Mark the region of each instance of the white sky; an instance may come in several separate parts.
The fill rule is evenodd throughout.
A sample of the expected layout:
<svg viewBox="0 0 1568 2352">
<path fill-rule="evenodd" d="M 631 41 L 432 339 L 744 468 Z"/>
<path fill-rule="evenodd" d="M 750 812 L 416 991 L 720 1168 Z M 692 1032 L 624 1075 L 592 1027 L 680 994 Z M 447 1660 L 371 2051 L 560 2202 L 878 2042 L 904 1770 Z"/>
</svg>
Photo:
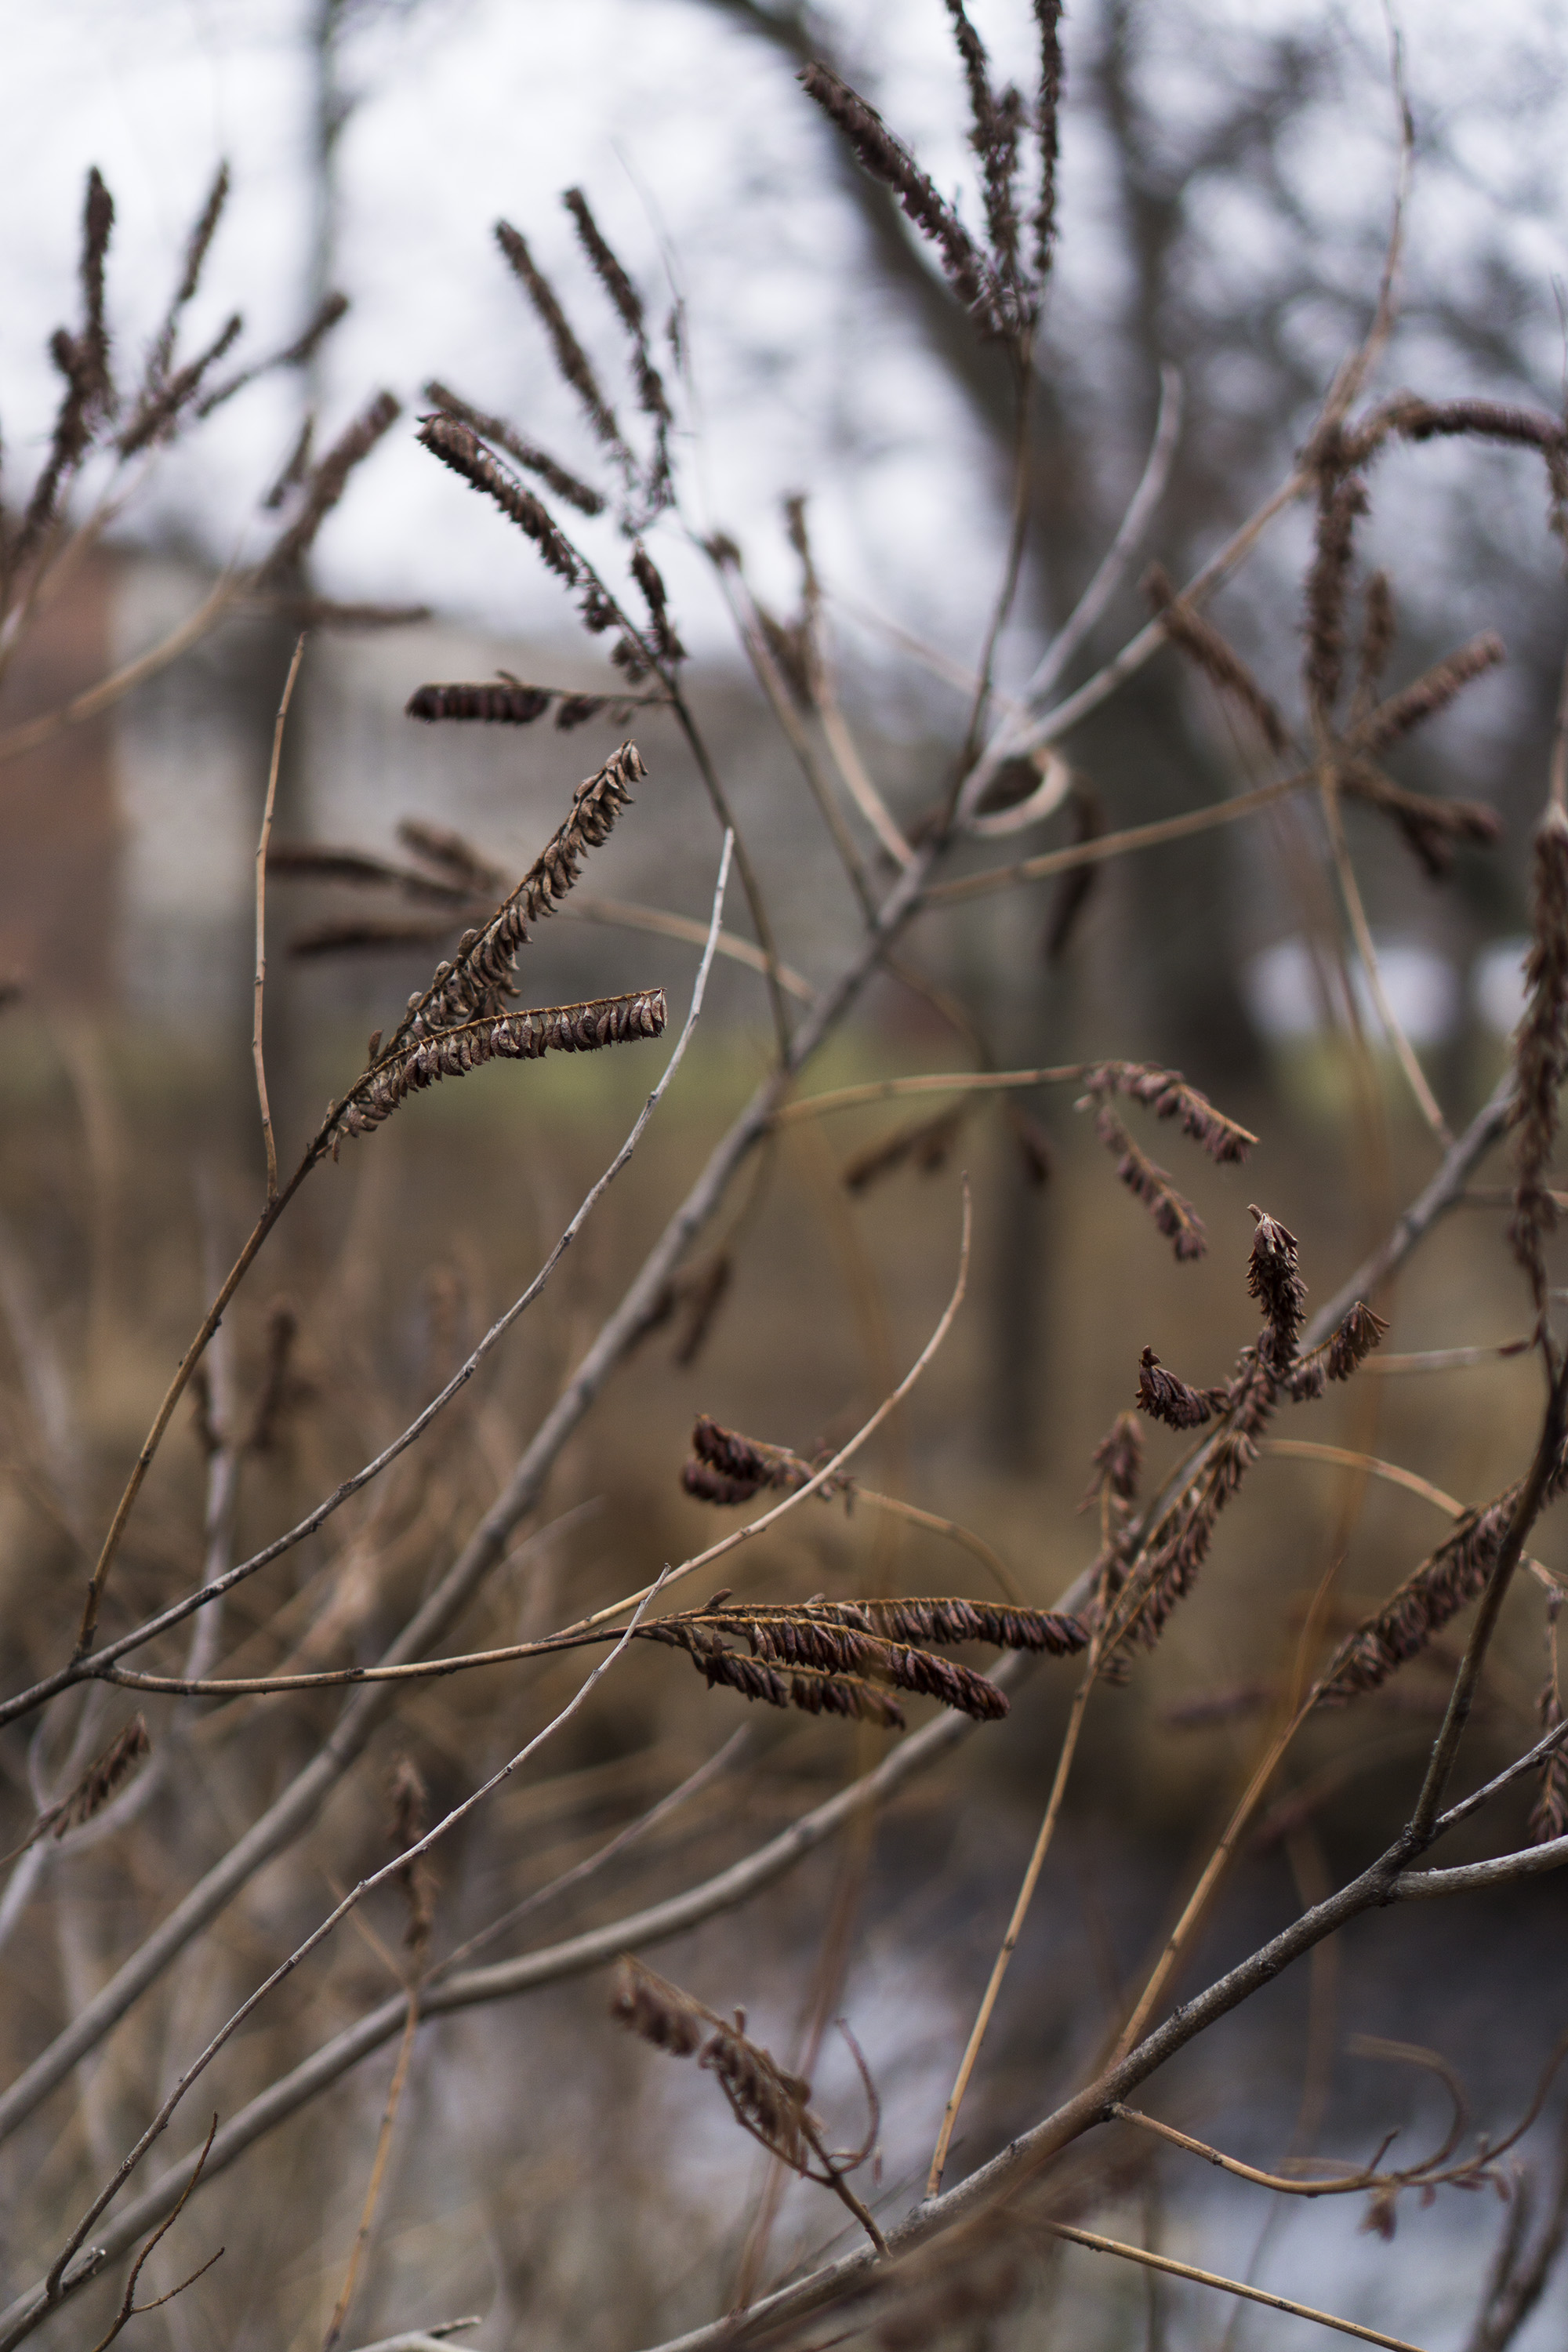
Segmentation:
<svg viewBox="0 0 1568 2352">
<path fill-rule="evenodd" d="M 785 490 L 814 488 L 819 541 L 840 581 L 963 651 L 995 563 L 995 518 L 973 481 L 974 447 L 961 404 L 895 314 L 868 300 L 856 276 L 858 230 L 819 168 L 826 130 L 772 53 L 699 0 L 427 0 L 413 16 L 358 38 L 349 69 L 364 92 L 345 138 L 342 281 L 355 308 L 332 344 L 333 425 L 382 382 L 416 408 L 420 383 L 437 374 L 580 465 L 590 449 L 489 235 L 503 212 L 524 229 L 609 374 L 617 343 L 580 268 L 557 192 L 579 179 L 646 291 L 658 296 L 665 236 L 686 292 L 702 407 L 688 478 L 693 520 L 734 528 L 782 595 L 789 591 L 773 508 Z M 237 191 L 190 328 L 189 348 L 239 306 L 254 348 L 296 331 L 305 236 L 303 0 L 58 0 L 27 12 L 12 3 L 5 38 L 13 96 L 1 165 L 1 416 L 15 473 L 28 476 L 47 435 L 54 384 L 41 349 L 52 325 L 69 317 L 82 174 L 97 161 L 118 199 L 111 309 L 132 362 L 165 295 L 184 236 L 220 155 L 230 158 Z M 1417 113 L 1456 122 L 1472 184 L 1418 190 L 1413 242 L 1462 271 L 1465 207 L 1481 198 L 1540 282 L 1546 331 L 1555 335 L 1550 282 L 1565 268 L 1561 212 L 1546 219 L 1531 175 L 1560 156 L 1523 151 L 1508 106 L 1560 80 L 1568 57 L 1568 13 L 1552 0 L 1406 0 L 1405 34 Z M 346 595 L 424 599 L 522 630 L 559 625 L 563 608 L 530 548 L 400 431 L 361 478 L 321 541 L 326 584 Z M 1244 41 L 1265 19 L 1342 29 L 1345 88 L 1305 123 L 1293 166 L 1321 235 L 1333 240 L 1385 215 L 1393 147 L 1377 0 L 1326 7 L 1287 0 L 1193 0 L 1205 23 Z M 946 187 L 963 174 L 963 111 L 940 0 L 857 0 L 833 16 L 886 110 Z M 293 436 L 289 388 L 248 394 L 160 478 L 155 512 L 224 553 L 246 529 L 255 495 Z M 1112 269 L 1093 146 L 1068 115 L 1063 274 L 1087 320 Z M 998 62 L 1027 78 L 1032 34 L 1026 0 L 976 1 Z M 698 562 L 677 562 L 685 631 L 700 645 L 719 627 Z M 1210 97 L 1178 47 L 1168 60 L 1172 107 L 1201 111 Z M 1245 270 L 1255 225 L 1237 217 L 1216 250 Z"/>
</svg>

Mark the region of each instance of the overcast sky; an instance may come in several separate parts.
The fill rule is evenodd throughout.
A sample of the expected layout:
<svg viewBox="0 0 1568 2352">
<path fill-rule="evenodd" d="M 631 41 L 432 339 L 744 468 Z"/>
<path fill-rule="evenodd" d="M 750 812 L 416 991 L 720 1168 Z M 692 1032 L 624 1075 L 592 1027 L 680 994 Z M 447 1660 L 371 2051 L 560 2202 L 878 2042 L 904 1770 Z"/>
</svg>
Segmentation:
<svg viewBox="0 0 1568 2352">
<path fill-rule="evenodd" d="M 355 38 L 347 68 L 359 100 L 345 139 L 341 279 L 355 308 L 333 343 L 331 425 L 383 382 L 416 408 L 420 383 L 437 374 L 581 463 L 589 451 L 489 235 L 500 213 L 523 226 L 609 365 L 616 341 L 574 259 L 558 191 L 581 181 L 644 287 L 665 307 L 665 247 L 688 298 L 700 429 L 685 449 L 692 520 L 739 529 L 765 578 L 787 578 L 772 510 L 784 490 L 816 488 L 821 537 L 837 578 L 920 627 L 960 632 L 995 560 L 995 518 L 974 483 L 971 431 L 961 404 L 894 316 L 868 302 L 856 270 L 858 227 L 820 169 L 825 129 L 769 50 L 699 0 L 429 0 Z M 298 326 L 309 202 L 301 167 L 309 116 L 300 0 L 62 0 L 28 11 L 6 11 L 12 101 L 0 167 L 5 236 L 0 406 L 16 493 L 47 436 L 53 383 L 41 350 L 51 326 L 67 317 L 83 173 L 96 161 L 116 194 L 113 321 L 133 357 L 165 297 L 182 240 L 219 157 L 230 159 L 237 192 L 192 326 L 193 343 L 239 306 L 252 346 L 287 338 Z M 1500 219 L 1542 289 L 1542 318 L 1555 334 L 1552 281 L 1565 272 L 1561 211 L 1549 217 L 1510 121 L 1510 90 L 1556 89 L 1568 50 L 1568 13 L 1554 0 L 1419 0 L 1404 10 L 1415 101 L 1458 125 L 1468 187 L 1417 190 L 1416 247 L 1458 254 L 1472 199 Z M 560 603 L 528 547 L 401 433 L 374 460 L 321 541 L 326 583 L 342 594 L 421 598 L 527 629 L 560 621 Z M 1296 166 L 1322 235 L 1385 215 L 1394 154 L 1378 0 L 1330 8 L 1282 0 L 1205 0 L 1205 18 L 1242 37 L 1266 16 L 1340 29 L 1346 67 L 1332 109 L 1316 115 Z M 964 176 L 963 113 L 940 0 L 855 0 L 830 12 L 842 45 L 945 187 Z M 150 510 L 226 553 L 247 529 L 256 494 L 293 436 L 297 387 L 279 383 L 234 404 L 195 452 L 168 467 Z M 1086 302 L 1116 256 L 1098 215 L 1095 155 L 1068 116 L 1063 254 Z M 1026 0 L 977 0 L 975 12 L 1001 64 L 1028 76 L 1031 30 Z M 1206 95 L 1177 54 L 1170 59 L 1171 104 L 1202 109 Z M 688 631 L 705 642 L 718 621 L 692 612 Z"/>
</svg>

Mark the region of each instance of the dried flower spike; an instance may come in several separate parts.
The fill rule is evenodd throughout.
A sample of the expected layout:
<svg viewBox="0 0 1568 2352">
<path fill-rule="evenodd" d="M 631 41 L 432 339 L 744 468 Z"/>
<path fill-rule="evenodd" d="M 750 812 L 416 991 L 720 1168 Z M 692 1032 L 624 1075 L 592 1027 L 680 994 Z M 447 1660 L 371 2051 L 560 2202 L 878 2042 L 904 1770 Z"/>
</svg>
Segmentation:
<svg viewBox="0 0 1568 2352">
<path fill-rule="evenodd" d="M 1559 1093 L 1568 1064 L 1568 816 L 1554 803 L 1549 807 L 1536 835 L 1532 887 L 1532 942 L 1526 966 L 1527 1008 L 1516 1036 L 1516 1195 L 1509 1232 L 1515 1256 L 1528 1274 L 1538 1311 L 1545 1307 L 1544 1240 L 1557 1223 L 1557 1207 L 1546 1181 L 1559 1125 Z"/>
<path fill-rule="evenodd" d="M 1304 1318 L 1306 1286 L 1298 1271 L 1299 1247 L 1295 1237 L 1286 1227 L 1253 1203 L 1248 1210 L 1258 1223 L 1248 1268 L 1248 1293 L 1262 1305 L 1267 1321 L 1265 1353 L 1273 1370 L 1282 1374 L 1294 1358 L 1297 1339 Z"/>
<path fill-rule="evenodd" d="M 1164 1369 L 1150 1347 L 1144 1347 L 1140 1360 L 1138 1403 L 1141 1411 L 1175 1429 L 1185 1430 L 1205 1424 L 1226 1402 L 1225 1390 L 1197 1391 Z"/>
</svg>

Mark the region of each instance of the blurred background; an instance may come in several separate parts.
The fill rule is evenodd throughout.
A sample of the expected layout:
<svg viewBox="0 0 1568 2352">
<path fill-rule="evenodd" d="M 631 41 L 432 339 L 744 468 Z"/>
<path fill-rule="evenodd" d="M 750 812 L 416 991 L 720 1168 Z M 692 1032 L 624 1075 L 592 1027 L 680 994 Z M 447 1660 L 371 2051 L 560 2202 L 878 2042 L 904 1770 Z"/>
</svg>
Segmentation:
<svg viewBox="0 0 1568 2352">
<path fill-rule="evenodd" d="M 311 634 L 279 793 L 279 835 L 397 858 L 403 821 L 450 827 L 514 876 L 560 820 L 572 786 L 634 731 L 650 773 L 588 887 L 528 952 L 528 1002 L 662 983 L 683 1009 L 696 967 L 628 910 L 706 917 L 718 830 L 668 712 L 631 728 L 426 730 L 402 714 L 420 683 L 499 671 L 586 692 L 610 683 L 532 549 L 415 444 L 431 378 L 590 473 L 595 453 L 490 233 L 515 221 L 608 378 L 618 334 L 559 195 L 580 184 L 633 276 L 679 391 L 679 505 L 658 537 L 692 690 L 803 993 L 853 950 L 858 908 L 739 646 L 704 541 L 726 532 L 774 613 L 800 593 L 783 501 L 804 495 L 845 718 L 899 822 L 912 827 L 950 772 L 1005 551 L 1013 421 L 1007 372 L 793 78 L 824 57 L 881 110 L 974 215 L 962 81 L 938 0 L 59 0 L 7 26 L 0 498 L 15 509 L 47 451 L 58 397 L 47 343 L 71 314 L 82 183 L 96 163 L 115 195 L 109 321 L 133 362 L 216 168 L 234 189 L 188 328 L 193 350 L 239 309 L 242 356 L 296 337 L 339 289 L 351 305 L 320 348 L 260 380 L 134 478 L 0 683 L 0 1292 L 8 1615 L 19 1665 L 68 1647 L 85 1552 L 203 1301 L 254 1214 L 261 1168 L 249 1061 L 255 836 L 295 620 L 253 608 L 39 749 L 5 739 L 156 646 L 276 533 L 265 499 L 313 418 L 320 447 L 384 384 L 405 412 L 327 520 L 300 592 L 408 617 Z M 1262 1144 L 1245 1172 L 1161 1154 L 1209 1222 L 1212 1255 L 1182 1267 L 1111 1180 L 1069 1092 L 1028 1097 L 1050 1175 L 993 1106 L 871 1191 L 842 1181 L 889 1130 L 887 1110 L 809 1125 L 746 1178 L 721 1223 L 728 1288 L 699 1333 L 689 1300 L 563 1461 L 552 1513 L 578 1512 L 468 1629 L 527 1639 L 713 1532 L 678 1486 L 696 1412 L 808 1452 L 847 1433 L 919 1352 L 952 1277 L 959 1170 L 978 1203 L 972 1296 L 951 1344 L 866 1474 L 963 1523 L 1047 1606 L 1093 1554 L 1088 1461 L 1151 1345 L 1195 1382 L 1223 1378 L 1255 1321 L 1243 1284 L 1256 1197 L 1301 1235 L 1308 1281 L 1328 1297 L 1436 1164 L 1366 999 L 1321 983 L 1325 895 L 1307 815 L 1268 816 L 1101 868 L 1064 946 L 1049 884 L 927 916 L 811 1085 L 890 1072 L 1144 1056 L 1180 1066 Z M 1020 598 L 997 651 L 1005 692 L 1020 687 L 1099 563 L 1143 467 L 1163 368 L 1184 399 L 1171 481 L 1146 547 L 1186 579 L 1285 474 L 1375 301 L 1399 168 L 1388 25 L 1372 1 L 1082 0 L 1068 16 L 1058 242 L 1034 407 L 1029 531 Z M 816 2192 L 792 2189 L 770 2252 L 713 2085 L 610 2038 L 600 1983 L 488 2013 L 423 2040 L 374 2263 L 347 2340 L 474 2310 L 481 2347 L 653 2341 L 721 2307 L 750 2263 L 772 2277 L 831 2233 Z M 1439 1538 L 1430 1504 L 1339 1468 L 1279 1460 L 1227 1515 L 1205 1585 L 1131 1686 L 1109 1694 L 999 2016 L 961 2162 L 979 2161 L 1047 2105 L 1092 2048 L 1244 1778 L 1267 1696 L 1331 1555 L 1351 1623 Z M 412 1104 L 321 1174 L 229 1319 L 236 1393 L 259 1378 L 279 1297 L 299 1317 L 298 1398 L 279 1446 L 246 1474 L 237 1540 L 262 1542 L 404 1423 L 517 1292 L 637 1111 L 652 1075 L 637 1054 L 489 1072 Z M 1391 764 L 1400 781 L 1490 806 L 1502 835 L 1439 879 L 1369 816 L 1347 826 L 1394 1009 L 1456 1130 L 1490 1091 L 1519 1008 L 1531 834 L 1568 635 L 1540 468 L 1516 449 L 1396 446 L 1381 461 L 1363 564 L 1386 567 L 1400 624 L 1395 687 L 1481 628 L 1508 649 Z M 654 1958 L 783 2051 L 839 2000 L 886 2095 L 889 2181 L 908 2193 L 923 2157 L 1033 1833 L 1069 1688 L 1058 1667 L 871 1843 Z M 1426 0 L 1401 21 L 1415 131 L 1400 306 L 1375 385 L 1563 411 L 1568 26 L 1552 0 Z M 369 1658 L 385 1643 L 508 1468 L 769 1055 L 759 978 L 728 964 L 689 1062 L 610 1218 L 593 1229 L 427 1465 L 400 1470 L 324 1538 L 243 1589 L 226 1671 Z M 1193 2126 L 1260 2162 L 1289 2142 L 1362 2153 L 1426 2095 L 1343 2055 L 1372 2030 L 1442 2047 L 1489 2129 L 1526 2099 L 1563 2021 L 1556 1882 L 1450 1920 L 1369 1923 L 1192 2058 L 1182 2094 Z M 122 2031 L 35 2142 L 12 2142 L 9 2292 L 206 2017 L 384 1838 L 384 1769 L 399 1742 L 449 1801 L 516 1729 L 517 1685 L 497 1675 L 413 1701 L 304 1856 L 240 1905 L 154 2023 Z M 254 1809 L 331 1713 L 216 1709 L 193 1736 L 183 1805 L 53 1867 L 28 1904 L 2 1908 L 14 2072 Z M 318 2341 L 337 2290 L 391 2056 L 214 2189 L 189 2268 L 226 2228 L 235 2254 L 154 2320 L 176 2349 Z M 741 1705 L 655 1656 L 442 1864 L 453 1944 L 593 1849 L 736 1727 Z M 1354 1866 L 1408 1802 L 1445 1687 L 1426 1664 L 1357 1719 L 1312 1731 L 1208 1937 L 1213 1970 Z M 269 1063 L 286 1159 L 426 974 L 429 947 L 288 953 L 353 921 L 363 895 L 279 877 L 270 891 Z M 1293 2210 L 1258 2255 L 1269 2284 L 1415 2336 L 1468 2345 L 1497 2225 L 1489 2199 L 1356 2236 L 1359 2209 Z M 1389 1458 L 1468 1504 L 1521 1467 L 1537 1382 L 1528 1360 L 1378 1375 L 1313 1411 L 1310 1436 Z M 1168 650 L 1063 747 L 1106 830 L 1174 814 L 1258 782 L 1257 755 Z M 751 1724 L 752 1778 L 721 1779 L 551 1934 L 628 1908 L 743 1851 L 849 1771 L 867 1744 L 842 1727 Z M 1520 1337 L 1530 1316 L 1493 1200 L 1439 1229 L 1395 1294 L 1388 1352 L 1478 1348 Z M 1078 2352 L 1317 2339 L 1058 2263 L 1030 2326 Z M 767 1590 L 970 1590 L 974 1560 L 889 1523 L 798 1513 L 766 1558 Z M 1288 513 L 1213 614 L 1287 710 L 1298 709 L 1309 515 Z M 1114 2181 L 1137 2226 L 1225 2270 L 1251 2261 L 1263 2211 L 1184 2172 Z M 226 2112 L 390 1979 L 345 1936 L 339 1955 L 234 2057 Z M 127 1605 L 188 1579 L 203 1518 L 197 1437 L 182 1423 L 126 1555 Z M 1488 1682 L 1473 1762 L 1493 1769 L 1533 1735 L 1541 1612 L 1521 1605 Z M 998 70 L 1029 83 L 1034 33 L 1018 0 L 975 5 Z M 1135 565 L 1071 677 L 1108 657 L 1147 615 Z M 26 1745 L 0 1743 L 22 1836 L 30 1818 Z M 963 853 L 973 866 L 1058 844 L 1057 828 Z M 1551 2296 L 1514 2341 L 1548 2352 Z"/>
</svg>

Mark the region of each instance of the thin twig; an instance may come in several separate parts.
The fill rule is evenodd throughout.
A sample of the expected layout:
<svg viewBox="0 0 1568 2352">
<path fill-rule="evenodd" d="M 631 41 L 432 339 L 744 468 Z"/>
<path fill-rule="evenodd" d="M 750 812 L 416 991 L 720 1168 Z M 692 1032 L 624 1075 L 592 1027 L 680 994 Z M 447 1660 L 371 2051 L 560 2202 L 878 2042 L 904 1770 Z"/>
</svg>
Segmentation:
<svg viewBox="0 0 1568 2352">
<path fill-rule="evenodd" d="M 306 634 L 301 633 L 296 643 L 285 682 L 276 719 L 264 809 L 255 862 L 255 917 L 256 955 L 253 991 L 252 1053 L 267 1166 L 266 1204 L 269 1207 L 278 1200 L 278 1161 L 266 1077 L 263 1042 L 263 1021 L 266 965 L 266 890 L 267 865 L 287 718 L 306 644 Z"/>
<path fill-rule="evenodd" d="M 1044 2224 L 1054 2235 L 1093 2251 L 1113 2254 L 1167 2274 L 1205 2285 L 1316 2324 L 1392 2352 L 1422 2352 L 1411 2342 L 1236 2280 L 1122 2242 L 1115 2241 L 1046 2217 Z"/>
</svg>

